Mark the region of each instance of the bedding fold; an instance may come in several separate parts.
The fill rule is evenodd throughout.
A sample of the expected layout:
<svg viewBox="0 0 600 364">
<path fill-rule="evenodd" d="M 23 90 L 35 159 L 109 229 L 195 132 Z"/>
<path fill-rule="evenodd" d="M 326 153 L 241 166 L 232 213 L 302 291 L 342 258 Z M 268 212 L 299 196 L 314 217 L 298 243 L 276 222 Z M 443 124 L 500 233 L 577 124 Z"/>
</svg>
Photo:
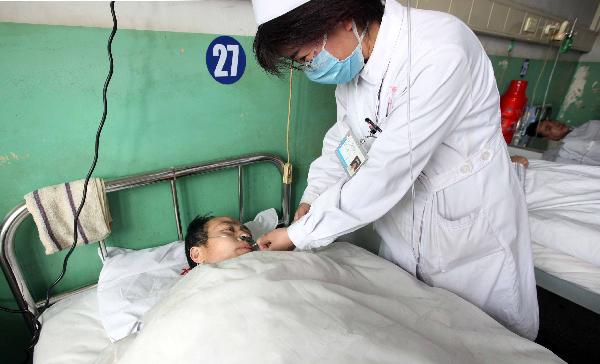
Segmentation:
<svg viewBox="0 0 600 364">
<path fill-rule="evenodd" d="M 317 252 L 254 252 L 214 265 L 197 266 L 172 288 L 167 297 L 146 315 L 144 329 L 116 355 L 106 353 L 103 363 L 175 363 L 192 362 L 215 363 L 401 363 L 562 363 L 560 359 L 546 349 L 509 331 L 476 307 L 447 291 L 427 286 L 393 264 L 349 243 L 335 243 Z"/>
<path fill-rule="evenodd" d="M 526 195 L 529 213 L 529 220 L 532 241 L 544 246 L 575 257 L 594 265 L 600 267 L 600 167 L 580 165 L 569 165 L 543 161 L 531 161 L 526 176 Z"/>
</svg>

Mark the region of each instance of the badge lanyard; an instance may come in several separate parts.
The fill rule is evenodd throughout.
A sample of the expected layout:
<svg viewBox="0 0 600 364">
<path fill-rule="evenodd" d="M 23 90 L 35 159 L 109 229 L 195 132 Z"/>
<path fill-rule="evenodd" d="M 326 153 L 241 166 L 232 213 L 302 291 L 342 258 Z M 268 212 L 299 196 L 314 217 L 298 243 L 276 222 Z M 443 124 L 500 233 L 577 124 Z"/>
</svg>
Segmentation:
<svg viewBox="0 0 600 364">
<path fill-rule="evenodd" d="M 380 105 L 383 87 L 386 77 L 391 65 L 393 55 L 396 54 L 395 50 L 397 49 L 401 32 L 398 32 L 389 60 L 379 85 L 376 102 L 375 119 L 374 123 L 369 117 L 365 118 L 365 122 L 368 124 L 369 130 L 369 134 L 360 139 L 360 143 L 361 145 L 366 143 L 367 139 L 371 138 L 375 139 L 377 138 L 376 134 L 383 131 L 380 126 L 380 121 L 379 117 Z M 358 100 L 358 85 L 356 85 L 355 90 L 355 99 Z M 388 105 L 388 109 L 386 112 L 386 117 L 388 116 L 389 110 L 389 102 Z"/>
<path fill-rule="evenodd" d="M 376 134 L 383 131 L 379 125 L 379 119 L 380 101 L 385 79 L 392 62 L 392 56 L 398 46 L 401 33 L 399 32 L 395 41 L 394 46 L 384 73 L 380 82 L 377 95 L 376 106 L 375 123 L 368 116 L 364 121 L 368 124 L 369 130 L 369 134 L 360 139 L 356 138 L 352 132 L 351 128 L 346 134 L 336 149 L 336 154 L 348 176 L 352 177 L 364 163 L 367 160 L 368 156 L 363 146 L 369 138 L 377 139 Z M 358 80 L 355 89 L 355 100 L 358 100 Z M 386 112 L 386 116 L 389 110 Z"/>
</svg>

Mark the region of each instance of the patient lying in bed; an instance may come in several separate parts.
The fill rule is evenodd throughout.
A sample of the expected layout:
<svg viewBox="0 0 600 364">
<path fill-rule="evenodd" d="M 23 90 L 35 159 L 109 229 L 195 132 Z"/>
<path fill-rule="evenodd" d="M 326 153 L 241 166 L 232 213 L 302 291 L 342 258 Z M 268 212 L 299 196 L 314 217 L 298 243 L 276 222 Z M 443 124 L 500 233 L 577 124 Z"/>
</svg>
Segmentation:
<svg viewBox="0 0 600 364">
<path fill-rule="evenodd" d="M 272 208 L 258 213 L 254 219 L 243 224 L 230 217 L 197 216 L 188 226 L 185 242 L 177 241 L 172 243 L 150 248 L 111 255 L 104 263 L 98 282 L 98 303 L 102 323 L 111 341 L 115 342 L 141 330 L 145 313 L 167 296 L 169 291 L 190 269 L 201 264 L 203 268 L 228 263 L 235 258 L 252 251 L 250 244 L 242 239 L 260 235 L 275 228 L 278 222 L 277 212 Z"/>
<path fill-rule="evenodd" d="M 139 334 L 107 348 L 96 364 L 229 363 L 304 363 L 321 362 L 335 364 L 362 363 L 485 363 L 557 363 L 562 362 L 548 350 L 507 330 L 482 311 L 452 293 L 427 286 L 393 264 L 354 245 L 338 242 L 316 251 L 280 252 L 265 251 L 258 254 L 243 254 L 243 249 L 229 249 L 243 255 L 215 264 L 201 264 L 177 281 L 164 298 L 144 316 L 144 327 Z M 203 225 L 206 244 L 235 244 L 235 239 L 225 241 L 211 240 L 212 232 L 242 236 L 242 227 L 231 219 L 208 219 Z"/>
<path fill-rule="evenodd" d="M 218 263 L 251 252 L 252 248 L 244 238 L 253 238 L 249 229 L 238 221 L 227 216 L 216 217 L 205 215 L 203 216 L 198 216 L 189 224 L 185 240 L 185 254 L 191 269 L 200 264 L 209 264 Z"/>
</svg>

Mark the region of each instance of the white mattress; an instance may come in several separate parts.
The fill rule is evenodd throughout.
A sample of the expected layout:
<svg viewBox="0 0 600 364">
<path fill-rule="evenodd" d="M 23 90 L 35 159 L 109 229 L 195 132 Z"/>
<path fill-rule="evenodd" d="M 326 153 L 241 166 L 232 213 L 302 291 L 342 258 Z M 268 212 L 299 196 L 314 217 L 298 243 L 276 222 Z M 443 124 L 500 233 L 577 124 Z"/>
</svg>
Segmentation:
<svg viewBox="0 0 600 364">
<path fill-rule="evenodd" d="M 593 293 L 600 294 L 600 268 L 590 263 L 533 242 L 532 246 L 534 261 L 534 265 L 538 268 L 551 275 L 575 284 L 580 287 Z"/>
<path fill-rule="evenodd" d="M 101 351 L 111 344 L 99 319 L 96 288 L 94 288 L 63 300 L 50 307 L 42 316 L 42 331 L 34 352 L 33 364 L 83 364 L 94 363 Z"/>
</svg>

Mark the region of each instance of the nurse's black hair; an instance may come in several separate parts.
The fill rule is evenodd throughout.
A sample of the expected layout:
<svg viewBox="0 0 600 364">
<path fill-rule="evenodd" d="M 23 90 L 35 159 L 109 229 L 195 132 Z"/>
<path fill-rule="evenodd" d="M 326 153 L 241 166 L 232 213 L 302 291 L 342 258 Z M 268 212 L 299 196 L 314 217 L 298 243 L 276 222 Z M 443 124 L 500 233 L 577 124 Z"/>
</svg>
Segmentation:
<svg viewBox="0 0 600 364">
<path fill-rule="evenodd" d="M 340 21 L 354 20 L 359 28 L 364 28 L 368 23 L 380 22 L 383 16 L 384 8 L 381 0 L 312 0 L 285 14 L 259 26 L 254 41 L 253 48 L 257 61 L 264 70 L 279 77 L 284 69 L 289 69 L 293 61 L 280 55 L 285 48 L 300 47 L 314 42 L 323 38 L 324 34 L 332 31 Z"/>
<path fill-rule="evenodd" d="M 186 235 L 185 240 L 185 250 L 186 258 L 191 269 L 197 265 L 191 258 L 190 253 L 191 248 L 200 246 L 207 243 L 208 237 L 208 232 L 206 229 L 206 224 L 215 217 L 208 214 L 200 216 L 201 215 L 196 216 L 188 226 Z"/>
</svg>

